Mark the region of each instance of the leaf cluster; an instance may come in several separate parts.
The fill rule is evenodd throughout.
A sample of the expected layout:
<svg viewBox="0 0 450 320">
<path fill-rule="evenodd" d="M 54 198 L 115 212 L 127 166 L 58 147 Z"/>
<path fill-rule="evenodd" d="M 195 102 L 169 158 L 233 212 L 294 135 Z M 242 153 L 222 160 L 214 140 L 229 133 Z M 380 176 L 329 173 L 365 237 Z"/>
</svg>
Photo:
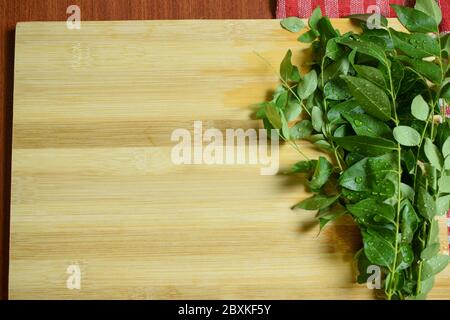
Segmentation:
<svg viewBox="0 0 450 320">
<path fill-rule="evenodd" d="M 360 229 L 364 245 L 356 256 L 360 271 L 358 282 L 365 282 L 369 275 L 366 266 L 377 265 L 383 272 L 383 289 L 387 299 L 424 299 L 433 286 L 435 275 L 444 269 L 449 261 L 448 256 L 440 255 L 438 217 L 446 214 L 450 203 L 450 121 L 445 116 L 445 107 L 450 101 L 450 75 L 449 66 L 450 44 L 449 36 L 440 35 L 438 27 L 443 17 L 435 0 L 418 0 L 415 8 L 393 5 L 402 25 L 410 32 L 401 32 L 388 27 L 386 18 L 376 30 L 368 27 L 369 15 L 350 16 L 361 25 L 362 33 L 343 33 L 333 27 L 328 17 L 322 15 L 320 7 L 315 10 L 308 22 L 308 29 L 297 38 L 301 42 L 310 43 L 313 58 L 309 73 L 301 74 L 298 67 L 292 64 L 292 51 L 288 51 L 280 66 L 281 85 L 275 91 L 272 100 L 261 104 L 257 114 L 263 121 L 266 129 L 277 129 L 281 138 L 294 146 L 303 155 L 297 144 L 298 140 L 307 140 L 330 155 L 316 160 L 304 159 L 292 166 L 292 174 L 306 174 L 309 189 L 314 194 L 293 207 L 316 211 L 321 230 L 330 222 L 344 215 L 351 215 Z M 301 19 L 289 18 L 281 23 L 288 31 L 299 32 L 305 28 Z"/>
</svg>

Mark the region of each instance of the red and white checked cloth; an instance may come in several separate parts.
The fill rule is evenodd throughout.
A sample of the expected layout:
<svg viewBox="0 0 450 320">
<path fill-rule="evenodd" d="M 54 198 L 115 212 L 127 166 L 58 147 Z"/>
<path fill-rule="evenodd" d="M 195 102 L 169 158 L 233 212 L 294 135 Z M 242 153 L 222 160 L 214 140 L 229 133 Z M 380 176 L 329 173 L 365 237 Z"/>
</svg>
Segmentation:
<svg viewBox="0 0 450 320">
<path fill-rule="evenodd" d="M 292 16 L 296 16 L 302 18 L 308 18 L 316 7 L 320 5 L 323 13 L 332 18 L 344 17 L 353 14 L 366 13 L 370 5 L 377 5 L 380 9 L 380 13 L 387 17 L 395 17 L 395 11 L 389 6 L 392 4 L 408 5 L 413 6 L 416 0 L 278 0 L 277 9 L 277 18 L 283 18 Z M 450 31 L 450 0 L 438 0 L 440 4 L 443 14 L 443 21 L 441 25 L 441 31 Z"/>
<path fill-rule="evenodd" d="M 278 0 L 277 7 L 277 18 L 284 18 L 294 16 L 302 18 L 308 18 L 316 7 L 320 5 L 323 13 L 332 18 L 344 17 L 352 14 L 367 13 L 367 9 L 372 5 L 377 5 L 380 9 L 380 13 L 387 17 L 395 17 L 395 12 L 390 6 L 390 4 L 396 4 L 413 6 L 416 0 Z M 441 24 L 441 31 L 450 31 L 450 0 L 438 0 L 443 14 L 443 20 Z M 450 209 L 447 216 L 448 218 L 448 233 L 449 251 L 450 249 Z M 450 117 L 450 111 L 447 107 L 447 116 Z"/>
</svg>

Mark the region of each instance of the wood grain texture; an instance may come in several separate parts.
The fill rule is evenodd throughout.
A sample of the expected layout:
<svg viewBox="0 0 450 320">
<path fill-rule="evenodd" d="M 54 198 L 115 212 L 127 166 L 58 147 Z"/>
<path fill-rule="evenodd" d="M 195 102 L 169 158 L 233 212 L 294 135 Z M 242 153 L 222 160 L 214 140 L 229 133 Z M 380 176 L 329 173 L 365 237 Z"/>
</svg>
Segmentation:
<svg viewBox="0 0 450 320">
<path fill-rule="evenodd" d="M 239 299 L 350 299 L 373 298 L 373 293 L 364 286 L 354 284 L 353 254 L 361 246 L 358 231 L 348 219 L 340 220 L 317 237 L 318 229 L 311 212 L 290 210 L 289 206 L 306 197 L 302 181 L 288 176 L 260 176 L 258 166 L 245 165 L 235 166 L 174 166 L 170 160 L 171 145 L 170 134 L 176 128 L 192 129 L 193 121 L 202 119 L 205 128 L 259 128 L 259 122 L 250 120 L 252 110 L 250 104 L 264 99 L 277 83 L 277 78 L 270 67 L 258 57 L 256 52 L 277 66 L 287 49 L 302 45 L 295 42 L 296 35 L 281 31 L 278 21 L 229 20 L 225 21 L 186 21 L 84 22 L 80 31 L 68 31 L 63 23 L 25 23 L 17 26 L 11 213 L 10 298 L 63 298 L 67 299 L 92 298 L 192 299 L 196 298 Z M 72 264 L 80 265 L 82 273 L 82 290 L 68 290 L 66 268 Z M 438 277 L 432 298 L 449 298 L 450 272 L 449 268 Z M 281 148 L 282 171 L 299 158 L 287 145 Z M 307 144 L 301 144 L 303 151 L 312 158 L 318 153 Z M 342 31 L 351 28 L 346 19 L 335 22 Z M 296 50 L 294 60 L 300 63 L 305 57 Z M 447 248 L 443 235 L 443 251 Z"/>
<path fill-rule="evenodd" d="M 274 17 L 276 0 L 249 0 L 245 1 L 237 0 L 94 0 L 0 0 L 0 133 L 0 273 L 0 299 L 6 299 L 7 295 L 9 232 L 10 173 L 12 109 L 14 50 L 14 36 L 16 23 L 23 21 L 63 21 L 67 19 L 66 9 L 69 5 L 76 4 L 80 6 L 83 20 L 141 20 L 164 19 L 269 19 Z"/>
</svg>

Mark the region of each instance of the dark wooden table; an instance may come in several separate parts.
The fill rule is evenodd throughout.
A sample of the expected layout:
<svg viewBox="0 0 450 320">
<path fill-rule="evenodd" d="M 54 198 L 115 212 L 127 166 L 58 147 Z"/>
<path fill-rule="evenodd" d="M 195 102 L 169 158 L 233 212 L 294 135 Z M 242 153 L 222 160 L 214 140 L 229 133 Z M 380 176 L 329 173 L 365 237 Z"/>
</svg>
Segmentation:
<svg viewBox="0 0 450 320">
<path fill-rule="evenodd" d="M 8 286 L 9 227 L 11 151 L 11 138 L 13 95 L 14 57 L 14 35 L 16 22 L 24 21 L 63 21 L 67 20 L 66 10 L 69 5 L 76 4 L 81 8 L 81 20 L 139 20 L 162 19 L 267 19 L 274 18 L 275 12 L 276 0 L 130 0 L 80 0 L 76 1 L 58 0 L 0 0 L 0 36 L 1 40 L 0 49 L 0 117 L 1 121 L 0 130 L 0 268 L 0 299 L 7 299 Z"/>
</svg>

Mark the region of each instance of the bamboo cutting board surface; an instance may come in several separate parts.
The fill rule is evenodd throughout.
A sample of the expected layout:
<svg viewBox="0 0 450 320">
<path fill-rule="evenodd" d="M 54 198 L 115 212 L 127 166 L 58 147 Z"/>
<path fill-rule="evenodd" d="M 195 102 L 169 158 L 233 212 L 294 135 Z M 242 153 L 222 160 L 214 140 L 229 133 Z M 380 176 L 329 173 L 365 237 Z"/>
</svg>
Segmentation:
<svg viewBox="0 0 450 320">
<path fill-rule="evenodd" d="M 170 158 L 172 131 L 178 127 L 192 130 L 195 119 L 203 121 L 203 128 L 259 128 L 260 123 L 251 119 L 251 103 L 263 101 L 277 83 L 276 75 L 257 53 L 277 68 L 287 49 L 294 49 L 297 64 L 305 59 L 295 35 L 281 30 L 277 20 L 195 21 L 167 21 L 83 22 L 81 30 L 68 30 L 64 23 L 22 23 L 17 25 L 16 36 L 9 294 L 11 299 L 117 299 L 352 299 L 373 298 L 373 291 L 354 283 L 353 254 L 361 246 L 358 232 L 349 220 L 341 220 L 325 229 L 320 236 L 311 212 L 290 210 L 290 206 L 308 196 L 298 178 L 281 175 L 262 177 L 256 165 L 173 165 Z M 449 267 L 439 276 L 431 298 L 450 298 L 450 271 Z M 67 289 L 68 266 L 77 266 L 81 273 L 81 289 Z M 298 155 L 288 146 L 281 146 L 281 171 L 299 159 Z M 343 31 L 353 28 L 347 20 L 336 20 L 335 24 Z M 312 158 L 318 153 L 307 144 L 301 144 L 303 151 Z M 446 248 L 446 229 L 442 221 L 442 249 Z"/>
</svg>

